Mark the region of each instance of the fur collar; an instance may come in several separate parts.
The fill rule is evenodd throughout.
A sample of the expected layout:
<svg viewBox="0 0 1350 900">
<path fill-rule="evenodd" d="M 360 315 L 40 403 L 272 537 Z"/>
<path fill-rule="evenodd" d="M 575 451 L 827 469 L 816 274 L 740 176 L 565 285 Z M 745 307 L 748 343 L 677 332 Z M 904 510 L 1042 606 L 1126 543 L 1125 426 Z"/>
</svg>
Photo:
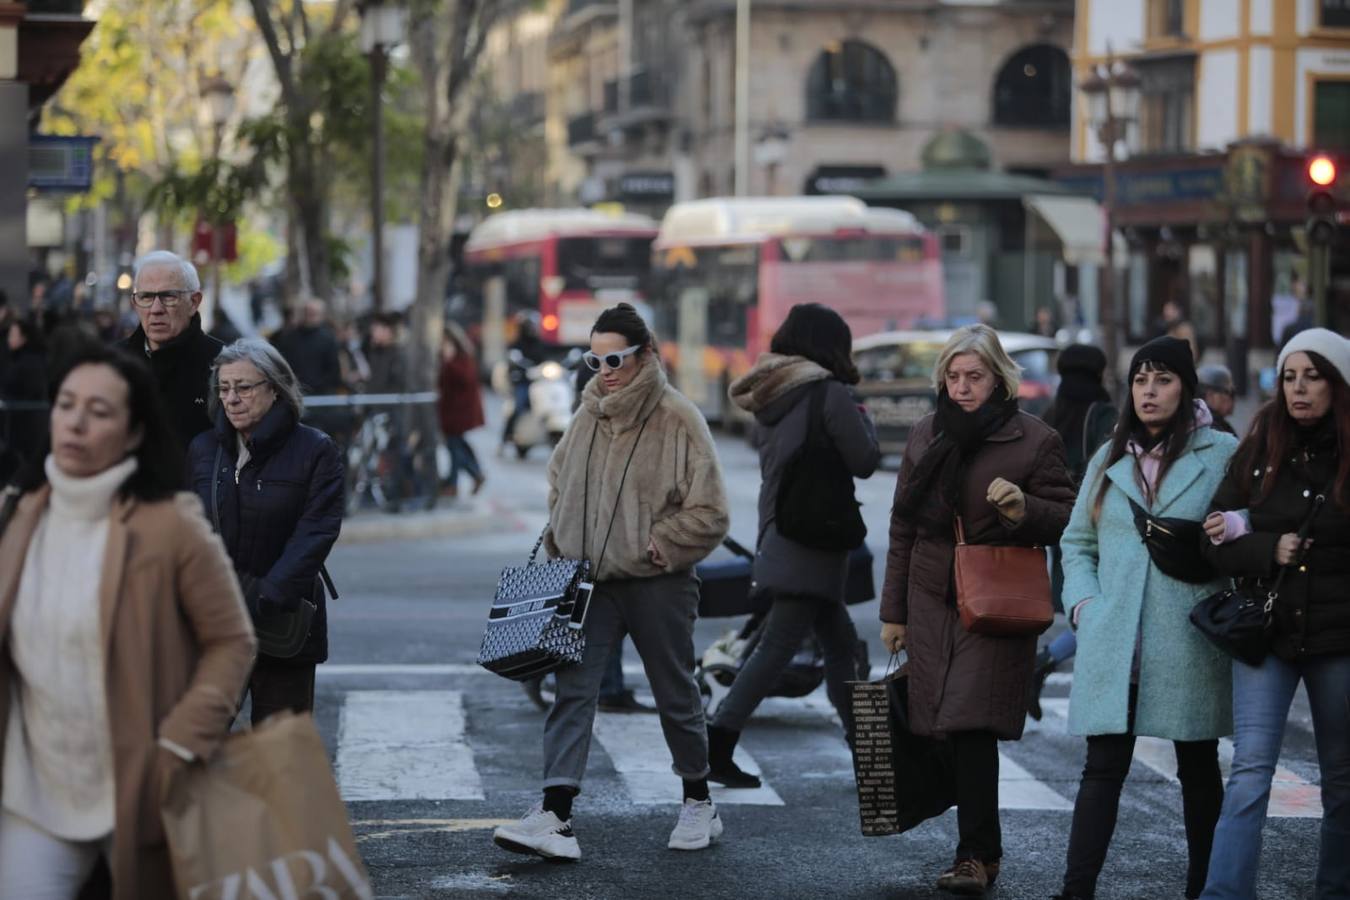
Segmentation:
<svg viewBox="0 0 1350 900">
<path fill-rule="evenodd" d="M 793 390 L 806 384 L 833 377 L 828 370 L 803 356 L 762 353 L 751 370 L 730 385 L 729 396 L 739 407 L 753 414 Z"/>
<path fill-rule="evenodd" d="M 645 353 L 642 366 L 632 382 L 611 394 L 605 393 L 602 381 L 598 376 L 590 379 L 583 390 L 582 405 L 593 415 L 615 433 L 626 431 L 641 424 L 660 402 L 667 386 L 667 379 L 659 358 L 653 353 Z"/>
</svg>

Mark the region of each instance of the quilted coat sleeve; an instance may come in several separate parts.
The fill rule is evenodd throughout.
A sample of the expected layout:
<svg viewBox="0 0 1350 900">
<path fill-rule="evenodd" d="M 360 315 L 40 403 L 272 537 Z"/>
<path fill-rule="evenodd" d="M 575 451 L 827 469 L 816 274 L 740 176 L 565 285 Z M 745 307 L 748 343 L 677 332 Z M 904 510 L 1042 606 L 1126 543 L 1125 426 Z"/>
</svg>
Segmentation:
<svg viewBox="0 0 1350 900">
<path fill-rule="evenodd" d="M 1026 512 L 1021 521 L 1014 525 L 1007 525 L 1010 532 L 1028 543 L 1042 545 L 1052 545 L 1058 543 L 1068 522 L 1075 498 L 1075 490 L 1068 466 L 1064 445 L 1058 433 L 1049 431 L 1038 448 L 1034 465 L 1022 487 L 1026 504 Z"/>
<path fill-rule="evenodd" d="M 178 606 L 187 621 L 201 652 L 187 690 L 159 726 L 159 735 L 203 759 L 210 757 L 226 732 L 253 664 L 255 649 L 254 633 L 223 544 L 211 531 L 197 498 L 181 494 L 176 503 L 180 516 L 176 553 Z"/>
<path fill-rule="evenodd" d="M 1101 596 L 1101 588 L 1098 575 L 1099 551 L 1097 526 L 1092 517 L 1092 509 L 1104 475 L 1102 468 L 1109 449 L 1104 446 L 1096 452 L 1088 466 L 1066 527 L 1060 539 L 1064 578 L 1063 597 L 1066 611 L 1084 600 Z"/>
<path fill-rule="evenodd" d="M 890 520 L 889 539 L 880 608 L 880 621 L 895 624 L 908 624 L 908 590 L 910 559 L 917 536 L 917 530 L 913 523 L 896 514 L 894 502 Z M 928 427 L 922 421 L 911 434 L 905 450 L 894 496 L 897 501 L 908 482 L 919 455 L 916 447 L 928 443 L 919 437 L 920 431 Z"/>
<path fill-rule="evenodd" d="M 683 468 L 676 476 L 683 502 L 676 512 L 652 523 L 651 538 L 666 561 L 670 571 L 681 571 L 689 569 L 702 560 L 718 546 L 728 532 L 730 519 L 727 500 L 720 467 L 711 435 L 701 415 L 687 416 L 675 439 L 685 447 Z"/>
<path fill-rule="evenodd" d="M 1270 532 L 1252 531 L 1236 539 L 1216 546 L 1208 540 L 1202 540 L 1202 552 L 1222 575 L 1233 577 L 1272 577 L 1276 569 L 1275 551 L 1281 534 Z M 1210 511 L 1244 510 L 1248 505 L 1249 499 L 1241 489 L 1230 465 L 1210 504 Z"/>
<path fill-rule="evenodd" d="M 287 541 L 283 552 L 264 577 L 259 580 L 256 590 L 259 597 L 292 609 L 298 606 L 300 598 L 309 598 L 314 579 L 340 533 L 343 509 L 344 473 L 340 456 L 332 440 L 325 436 L 317 446 L 305 497 L 303 513 Z"/>
</svg>

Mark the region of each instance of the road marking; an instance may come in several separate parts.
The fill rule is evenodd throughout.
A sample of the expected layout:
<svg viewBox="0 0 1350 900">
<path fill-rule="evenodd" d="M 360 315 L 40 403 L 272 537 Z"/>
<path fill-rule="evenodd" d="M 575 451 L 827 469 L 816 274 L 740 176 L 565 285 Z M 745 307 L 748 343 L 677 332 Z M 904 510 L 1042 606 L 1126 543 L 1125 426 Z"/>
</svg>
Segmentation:
<svg viewBox="0 0 1350 900">
<path fill-rule="evenodd" d="M 463 695 L 456 691 L 351 691 L 345 695 L 339 721 L 336 767 L 341 797 L 347 801 L 431 799 L 484 800 L 483 788 L 465 734 Z"/>
<path fill-rule="evenodd" d="M 474 663 L 439 663 L 435 664 L 415 663 L 406 664 L 394 663 L 374 663 L 370 664 L 321 664 L 316 669 L 316 674 L 322 678 L 367 678 L 402 675 L 423 677 L 440 676 L 485 676 L 500 677 Z M 623 668 L 625 675 L 644 675 L 645 671 L 640 664 L 625 664 Z"/>
<path fill-rule="evenodd" d="M 625 785 L 632 802 L 645 805 L 677 803 L 682 795 L 681 779 L 671 770 L 671 758 L 658 717 L 653 715 L 638 716 L 615 713 L 598 713 L 593 734 L 599 740 Z M 728 789 L 719 785 L 711 785 L 711 797 L 720 804 L 783 806 L 784 802 L 768 783 L 756 789 Z M 739 747 L 735 756 L 736 763 L 747 772 L 759 775 L 761 771 L 753 756 Z"/>
<path fill-rule="evenodd" d="M 1004 809 L 1029 810 L 1072 810 L 1074 804 L 1046 785 L 1005 754 L 999 753 L 999 808 Z"/>
<path fill-rule="evenodd" d="M 1277 765 L 1272 782 L 1267 816 L 1275 818 L 1321 818 L 1323 813 L 1319 788 L 1309 783 L 1287 768 Z M 1170 782 L 1178 783 L 1175 750 L 1170 740 L 1144 736 L 1137 739 L 1134 757 Z M 1235 749 L 1231 738 L 1220 738 L 1218 750 L 1221 770 L 1225 780 L 1229 777 Z M 1043 709 L 1054 714 L 1058 723 L 1067 724 L 1069 702 L 1068 698 L 1048 698 L 1041 701 Z M 1054 729 L 1066 733 L 1065 727 Z"/>
</svg>

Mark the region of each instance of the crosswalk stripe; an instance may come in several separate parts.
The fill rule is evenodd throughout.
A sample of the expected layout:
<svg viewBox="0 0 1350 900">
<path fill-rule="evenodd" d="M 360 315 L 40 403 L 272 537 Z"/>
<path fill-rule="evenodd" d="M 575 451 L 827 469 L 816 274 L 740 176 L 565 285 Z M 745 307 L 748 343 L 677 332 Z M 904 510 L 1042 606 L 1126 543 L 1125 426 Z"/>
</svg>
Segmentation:
<svg viewBox="0 0 1350 900">
<path fill-rule="evenodd" d="M 1321 818 L 1323 813 L 1319 788 L 1310 784 L 1286 768 L 1277 765 L 1272 782 L 1268 816 L 1275 818 Z M 1171 741 L 1148 736 L 1137 738 L 1134 757 L 1171 782 L 1178 783 L 1175 751 Z M 1053 713 L 1058 723 L 1067 724 L 1069 698 L 1042 698 L 1042 707 L 1047 712 Z M 1219 756 L 1221 769 L 1225 779 L 1229 776 L 1235 749 L 1230 738 L 1221 738 L 1219 742 Z"/>
<path fill-rule="evenodd" d="M 671 770 L 671 757 L 657 715 L 636 716 L 613 713 L 598 713 L 593 731 L 624 783 L 632 803 L 647 805 L 676 803 L 682 794 L 681 779 Z M 782 806 L 784 801 L 766 782 L 760 788 L 730 790 L 717 785 L 711 785 L 711 797 L 719 804 Z M 761 774 L 760 768 L 752 756 L 742 748 L 737 749 L 735 760 L 746 772 Z"/>
<path fill-rule="evenodd" d="M 1004 753 L 999 753 L 999 808 L 1013 810 L 1053 810 L 1064 811 L 1073 809 L 1073 803 L 1042 782 Z"/>
<path fill-rule="evenodd" d="M 347 692 L 340 712 L 336 766 L 340 793 L 348 801 L 428 799 L 433 800 L 484 800 L 481 781 L 465 736 L 465 713 L 461 691 L 400 691 L 374 690 Z"/>
</svg>

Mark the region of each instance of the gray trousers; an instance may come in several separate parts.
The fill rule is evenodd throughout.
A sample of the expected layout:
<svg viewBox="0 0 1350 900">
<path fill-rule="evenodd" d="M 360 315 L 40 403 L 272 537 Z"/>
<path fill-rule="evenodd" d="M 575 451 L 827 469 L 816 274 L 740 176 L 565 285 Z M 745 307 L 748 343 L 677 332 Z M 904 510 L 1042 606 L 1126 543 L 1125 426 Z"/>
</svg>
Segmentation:
<svg viewBox="0 0 1350 900">
<path fill-rule="evenodd" d="M 683 779 L 694 780 L 708 775 L 707 737 L 701 696 L 694 677 L 693 627 L 697 616 L 698 582 L 689 572 L 650 578 L 618 580 L 597 584 L 585 622 L 586 645 L 582 663 L 556 671 L 556 700 L 547 717 L 544 734 L 544 787 L 561 786 L 579 787 L 587 764 L 600 686 L 611 654 L 627 633 L 641 659 L 653 693 L 665 738 L 673 758 L 673 771 Z"/>
</svg>

